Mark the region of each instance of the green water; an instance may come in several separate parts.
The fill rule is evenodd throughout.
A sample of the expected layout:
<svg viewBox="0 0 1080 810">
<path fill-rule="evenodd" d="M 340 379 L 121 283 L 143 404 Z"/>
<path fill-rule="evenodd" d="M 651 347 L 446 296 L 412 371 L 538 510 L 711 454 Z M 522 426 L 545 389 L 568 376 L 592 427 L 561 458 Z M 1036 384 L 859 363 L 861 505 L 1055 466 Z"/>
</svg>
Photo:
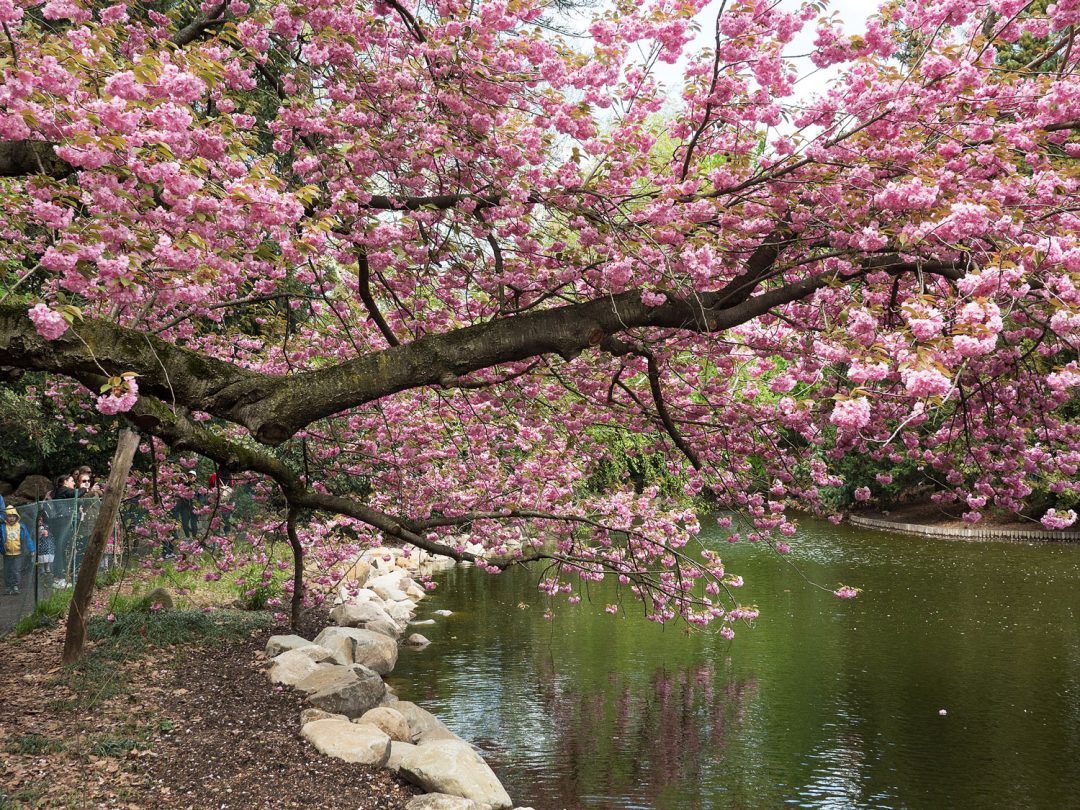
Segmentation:
<svg viewBox="0 0 1080 810">
<path fill-rule="evenodd" d="M 535 590 L 535 573 L 522 570 L 494 576 L 463 567 L 441 576 L 439 590 L 421 606 L 420 619 L 443 607 L 456 612 L 433 626 L 416 627 L 434 643 L 421 652 L 403 651 L 392 680 L 402 697 L 420 702 L 481 748 L 517 803 L 538 808 L 732 808 L 805 807 L 1080 808 L 1080 546 L 933 541 L 807 522 L 789 557 L 809 579 L 833 586 L 840 582 L 865 588 L 858 599 L 843 602 L 810 586 L 766 549 L 744 544 L 724 548 L 728 570 L 745 576 L 744 602 L 757 603 L 763 614 L 752 629 L 740 628 L 735 639 L 646 623 L 629 600 L 618 618 L 603 613 L 602 605 L 614 600 L 614 587 L 593 587 L 593 606 L 555 601 L 552 621 L 542 617 L 549 600 Z"/>
</svg>

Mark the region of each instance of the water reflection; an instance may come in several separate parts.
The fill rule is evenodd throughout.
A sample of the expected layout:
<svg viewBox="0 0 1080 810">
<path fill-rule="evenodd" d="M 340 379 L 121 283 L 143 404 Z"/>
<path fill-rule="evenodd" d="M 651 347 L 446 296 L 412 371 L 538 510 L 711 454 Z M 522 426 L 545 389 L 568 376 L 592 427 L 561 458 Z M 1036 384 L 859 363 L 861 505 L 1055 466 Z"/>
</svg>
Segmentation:
<svg viewBox="0 0 1080 810">
<path fill-rule="evenodd" d="M 517 802 L 539 808 L 749 808 L 791 805 L 806 807 L 1077 807 L 1080 777 L 1080 548 L 948 543 L 901 538 L 812 524 L 801 535 L 794 555 L 804 573 L 822 583 L 851 582 L 867 589 L 857 601 L 839 603 L 806 586 L 798 575 L 755 547 L 734 546 L 726 554 L 730 569 L 743 573 L 764 615 L 756 628 L 727 643 L 713 635 L 657 627 L 634 616 L 610 618 L 593 608 L 555 603 L 553 621 L 546 621 L 533 577 L 521 570 L 492 578 L 469 568 L 450 571 L 424 611 L 446 608 L 460 612 L 423 631 L 434 642 L 425 652 L 403 652 L 395 676 L 400 695 L 427 705 L 463 736 L 481 746 Z"/>
</svg>

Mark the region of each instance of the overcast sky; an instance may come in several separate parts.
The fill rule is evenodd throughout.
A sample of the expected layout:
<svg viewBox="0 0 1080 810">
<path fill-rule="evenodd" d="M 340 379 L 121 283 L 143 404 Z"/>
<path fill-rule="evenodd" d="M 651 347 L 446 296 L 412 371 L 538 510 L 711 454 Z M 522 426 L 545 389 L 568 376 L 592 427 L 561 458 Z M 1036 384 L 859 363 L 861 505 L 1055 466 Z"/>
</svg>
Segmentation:
<svg viewBox="0 0 1080 810">
<path fill-rule="evenodd" d="M 879 6 L 878 0 L 829 0 L 825 15 L 835 13 L 842 22 L 844 30 L 849 34 L 864 33 L 866 20 Z M 808 59 L 794 60 L 803 78 L 798 85 L 800 94 L 811 95 L 822 89 L 829 80 L 836 75 L 835 69 L 822 71 L 815 69 Z M 695 52 L 712 45 L 716 15 L 722 0 L 713 0 L 699 16 L 700 31 L 690 51 Z M 806 25 L 802 31 L 786 49 L 786 53 L 793 55 L 807 54 L 812 50 L 816 27 L 812 21 Z M 682 65 L 669 65 L 661 63 L 657 65 L 655 73 L 658 79 L 672 89 L 678 86 L 682 72 Z M 781 0 L 781 5 L 791 9 L 798 8 L 798 0 Z"/>
</svg>

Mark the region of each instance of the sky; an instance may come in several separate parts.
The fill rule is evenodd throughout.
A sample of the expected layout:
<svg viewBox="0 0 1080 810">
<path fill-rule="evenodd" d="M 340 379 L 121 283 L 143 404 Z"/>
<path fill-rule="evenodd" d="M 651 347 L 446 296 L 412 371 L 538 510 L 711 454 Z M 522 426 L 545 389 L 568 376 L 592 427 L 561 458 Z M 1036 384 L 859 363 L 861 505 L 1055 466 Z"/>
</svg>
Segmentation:
<svg viewBox="0 0 1080 810">
<path fill-rule="evenodd" d="M 849 34 L 864 33 L 866 20 L 879 6 L 878 0 L 829 0 L 825 14 L 835 14 L 842 21 L 844 30 Z M 807 58 L 793 60 L 800 72 L 799 94 L 813 95 L 820 91 L 836 74 L 836 69 L 817 70 Z M 701 29 L 688 51 L 692 53 L 712 45 L 716 15 L 723 0 L 713 0 L 698 17 Z M 786 52 L 793 55 L 807 54 L 812 50 L 816 26 L 810 22 L 789 45 Z M 684 63 L 674 65 L 658 64 L 654 74 L 668 87 L 678 87 Z M 781 0 L 781 6 L 793 10 L 801 4 L 797 0 Z"/>
</svg>

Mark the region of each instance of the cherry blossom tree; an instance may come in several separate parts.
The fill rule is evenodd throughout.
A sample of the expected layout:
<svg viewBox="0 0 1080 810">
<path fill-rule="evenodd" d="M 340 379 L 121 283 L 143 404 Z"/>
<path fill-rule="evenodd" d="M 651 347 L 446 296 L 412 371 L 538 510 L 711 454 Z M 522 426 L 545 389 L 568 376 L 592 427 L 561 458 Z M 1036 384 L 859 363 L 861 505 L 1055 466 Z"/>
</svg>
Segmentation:
<svg viewBox="0 0 1080 810">
<path fill-rule="evenodd" d="M 206 2 L 197 7 L 75 0 L 0 0 L 0 187 L 5 215 L 0 231 L 6 286 L 0 306 L 0 363 L 71 379 L 91 390 L 100 412 L 122 414 L 161 444 L 261 476 L 285 497 L 294 552 L 340 557 L 356 546 L 329 542 L 336 531 L 360 543 L 384 539 L 464 560 L 463 532 L 485 545 L 484 566 L 546 561 L 545 590 L 576 598 L 576 582 L 615 577 L 643 600 L 650 618 L 730 623 L 749 615 L 717 553 L 693 548 L 699 521 L 687 502 L 653 488 L 584 486 L 612 448 L 605 436 L 630 435 L 684 482 L 685 493 L 748 516 L 753 530 L 731 533 L 786 551 L 795 509 L 823 510 L 822 490 L 840 483 L 830 462 L 852 454 L 923 464 L 974 522 L 989 508 L 1019 511 L 1035 485 L 1075 496 L 1080 426 L 1068 417 L 1080 382 L 1080 248 L 1076 205 L 1080 98 L 1077 0 L 1035 5 L 1018 0 L 890 1 L 854 36 L 819 4 L 760 0 L 622 0 L 599 7 L 580 33 L 552 28 L 543 0 Z M 816 96 L 800 93 L 794 39 L 803 28 L 817 30 L 809 61 L 837 76 Z M 1047 45 L 1022 66 L 996 57 L 1022 40 Z M 1046 513 L 1045 525 L 1064 528 L 1077 516 L 1064 508 Z M 323 521 L 297 532 L 301 509 Z"/>
</svg>

